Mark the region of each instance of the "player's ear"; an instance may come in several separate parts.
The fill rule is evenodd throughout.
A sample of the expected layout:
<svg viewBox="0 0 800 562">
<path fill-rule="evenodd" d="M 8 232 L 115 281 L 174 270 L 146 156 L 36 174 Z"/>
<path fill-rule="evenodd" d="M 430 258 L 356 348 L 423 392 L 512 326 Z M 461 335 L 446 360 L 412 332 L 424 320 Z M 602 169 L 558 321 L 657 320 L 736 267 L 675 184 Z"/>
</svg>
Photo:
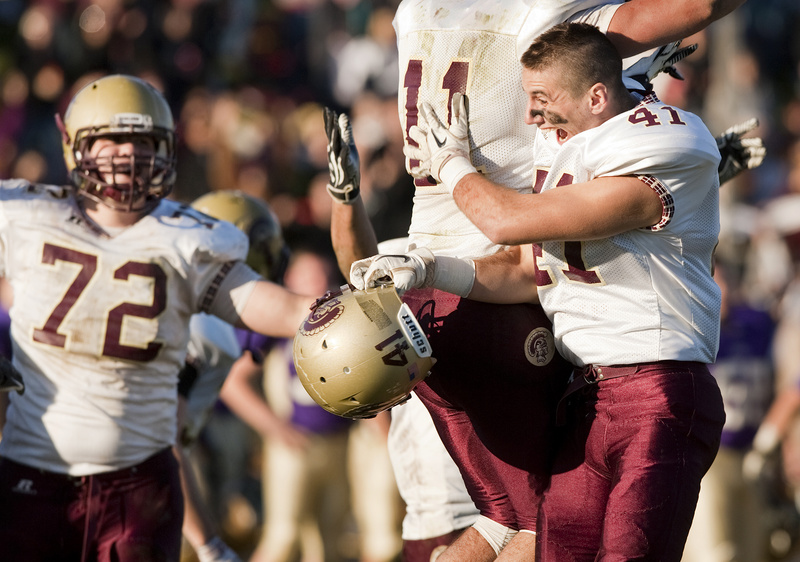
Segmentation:
<svg viewBox="0 0 800 562">
<path fill-rule="evenodd" d="M 591 113 L 596 115 L 602 113 L 608 105 L 609 101 L 609 91 L 605 84 L 598 82 L 589 88 L 587 96 L 587 99 Z"/>
</svg>

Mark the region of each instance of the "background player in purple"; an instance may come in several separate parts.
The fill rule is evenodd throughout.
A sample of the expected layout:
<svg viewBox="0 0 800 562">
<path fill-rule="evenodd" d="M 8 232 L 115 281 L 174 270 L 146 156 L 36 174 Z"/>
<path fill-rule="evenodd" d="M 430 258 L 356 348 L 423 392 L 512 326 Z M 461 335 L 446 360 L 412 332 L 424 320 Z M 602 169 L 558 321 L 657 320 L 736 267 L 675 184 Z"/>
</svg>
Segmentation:
<svg viewBox="0 0 800 562">
<path fill-rule="evenodd" d="M 753 483 L 744 469 L 746 455 L 772 400 L 775 377 L 772 356 L 775 321 L 770 312 L 747 303 L 742 288 L 741 274 L 731 264 L 716 258 L 714 276 L 721 289 L 721 319 L 720 344 L 716 362 L 708 367 L 720 387 L 726 414 L 726 419 L 717 456 L 703 479 L 697 506 L 682 562 L 704 562 L 714 558 L 718 552 L 729 552 L 738 560 L 763 560 L 767 553 L 771 528 L 768 522 L 774 518 L 767 505 L 779 497 L 779 486 L 762 481 Z"/>
</svg>

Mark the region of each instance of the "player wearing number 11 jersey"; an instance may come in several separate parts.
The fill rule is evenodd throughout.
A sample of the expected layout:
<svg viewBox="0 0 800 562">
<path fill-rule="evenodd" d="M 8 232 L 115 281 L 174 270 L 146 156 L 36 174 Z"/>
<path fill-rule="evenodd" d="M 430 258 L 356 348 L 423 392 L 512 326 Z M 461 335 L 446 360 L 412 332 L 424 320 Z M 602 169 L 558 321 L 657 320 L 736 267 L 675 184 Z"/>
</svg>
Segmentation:
<svg viewBox="0 0 800 562">
<path fill-rule="evenodd" d="M 555 351 L 550 324 L 539 306 L 530 304 L 494 305 L 471 301 L 437 290 L 408 291 L 403 297 L 422 324 L 438 357 L 446 358 L 433 367 L 432 376 L 416 387 L 416 392 L 430 412 L 438 433 L 460 470 L 469 493 L 482 516 L 447 555 L 470 560 L 492 559 L 520 530 L 529 531 L 515 540 L 524 557 L 531 560 L 539 500 L 547 483 L 552 440 L 553 406 L 565 385 L 570 368 Z M 520 89 L 521 75 L 519 56 L 539 33 L 579 12 L 604 4 L 606 0 L 530 1 L 456 1 L 404 0 L 395 15 L 400 65 L 399 119 L 406 133 L 417 123 L 419 106 L 424 101 L 438 108 L 447 108 L 454 93 L 467 93 L 477 101 L 470 114 L 472 159 L 492 180 L 529 193 L 532 185 L 530 151 L 535 132 L 520 119 L 526 103 Z M 446 256 L 476 258 L 501 250 L 460 212 L 446 188 L 429 180 L 417 178 L 408 247 L 425 247 Z M 605 29 L 619 5 L 610 5 L 586 16 Z"/>
<path fill-rule="evenodd" d="M 442 112 L 444 120 L 454 93 L 463 93 L 476 102 L 470 109 L 471 157 L 476 167 L 497 183 L 528 193 L 532 185 L 530 150 L 536 132 L 519 118 L 525 112 L 525 98 L 521 91 L 521 69 L 519 58 L 535 37 L 547 29 L 571 17 L 594 24 L 605 32 L 619 4 L 608 5 L 606 0 L 529 1 L 521 0 L 499 2 L 492 0 L 462 1 L 405 0 L 399 5 L 394 22 L 398 38 L 400 73 L 399 115 L 405 134 L 418 122 L 418 107 L 423 101 Z M 434 182 L 417 179 L 408 244 L 428 247 L 437 254 L 464 257 L 482 256 L 496 252 L 501 247 L 494 244 L 461 213 L 445 187 Z"/>
<path fill-rule="evenodd" d="M 519 530 L 532 532 L 518 535 L 504 556 L 532 559 L 539 499 L 548 479 L 554 408 L 570 369 L 555 351 L 550 322 L 538 305 L 476 303 L 432 288 L 408 291 L 403 297 L 422 324 L 440 360 L 429 378 L 415 389 L 430 411 L 440 436 L 462 472 L 467 488 L 482 516 L 445 557 L 451 559 L 493 559 Z M 399 6 L 394 23 L 398 39 L 400 75 L 398 109 L 407 144 L 417 144 L 407 133 L 418 122 L 420 105 L 427 102 L 447 123 L 451 123 L 450 102 L 455 93 L 465 93 L 473 103 L 469 109 L 470 157 L 475 167 L 493 181 L 521 192 L 530 192 L 533 184 L 531 153 L 535 130 L 523 122 L 526 100 L 520 88 L 522 73 L 519 58 L 537 36 L 557 23 L 570 19 L 592 23 L 605 32 L 620 13 L 655 13 L 658 3 L 605 4 L 602 0 L 516 0 L 499 2 L 490 0 L 404 0 Z M 417 178 L 408 249 L 423 247 L 446 257 L 481 258 L 504 248 L 488 239 L 458 208 L 445 185 Z M 665 18 L 671 24 L 686 23 L 694 17 L 687 12 L 684 18 Z M 637 25 L 617 30 L 618 36 L 637 32 Z M 407 165 L 412 175 L 419 161 L 409 160 Z"/>
</svg>

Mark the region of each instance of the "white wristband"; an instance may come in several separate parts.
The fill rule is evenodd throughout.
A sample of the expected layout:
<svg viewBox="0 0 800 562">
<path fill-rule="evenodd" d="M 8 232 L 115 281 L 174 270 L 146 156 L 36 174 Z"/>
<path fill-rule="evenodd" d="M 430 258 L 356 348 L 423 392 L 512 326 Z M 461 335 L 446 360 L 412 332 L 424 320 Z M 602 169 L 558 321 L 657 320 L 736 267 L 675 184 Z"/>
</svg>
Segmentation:
<svg viewBox="0 0 800 562">
<path fill-rule="evenodd" d="M 439 178 L 444 186 L 452 193 L 458 182 L 466 175 L 470 173 L 477 173 L 477 169 L 472 165 L 469 159 L 463 156 L 453 156 L 443 164 L 439 172 Z"/>
<path fill-rule="evenodd" d="M 467 297 L 471 291 L 475 280 L 475 265 L 473 260 L 457 258 L 445 256 L 436 256 L 434 274 L 432 284 L 433 287 L 462 297 Z"/>
</svg>

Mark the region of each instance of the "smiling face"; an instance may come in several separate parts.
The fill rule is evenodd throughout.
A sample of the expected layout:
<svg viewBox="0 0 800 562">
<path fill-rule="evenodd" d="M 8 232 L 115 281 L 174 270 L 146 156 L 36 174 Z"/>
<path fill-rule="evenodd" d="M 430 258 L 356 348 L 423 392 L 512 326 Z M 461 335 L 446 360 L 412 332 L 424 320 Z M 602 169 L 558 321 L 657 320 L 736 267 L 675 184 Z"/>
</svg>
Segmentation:
<svg viewBox="0 0 800 562">
<path fill-rule="evenodd" d="M 138 78 L 124 75 L 111 75 L 99 79 L 86 85 L 74 96 L 63 117 L 57 116 L 56 123 L 61 132 L 65 163 L 71 179 L 81 200 L 94 202 L 115 210 L 136 215 L 154 210 L 161 199 L 169 195 L 174 184 L 176 160 L 175 126 L 169 106 L 163 95 L 150 84 Z"/>
<path fill-rule="evenodd" d="M 114 186 L 120 191 L 133 191 L 138 180 L 140 184 L 142 180 L 137 177 L 137 166 L 146 165 L 155 155 L 155 141 L 150 137 L 142 135 L 119 135 L 112 137 L 100 137 L 93 141 L 89 149 L 89 156 L 97 163 L 97 173 L 106 184 Z M 143 192 L 136 197 L 144 197 Z"/>
<path fill-rule="evenodd" d="M 555 136 L 560 145 L 576 135 L 597 126 L 635 103 L 622 82 L 622 62 L 613 44 L 597 27 L 588 24 L 575 22 L 558 24 L 536 38 L 520 58 L 523 69 L 522 84 L 527 100 L 525 123 L 537 125 L 546 136 Z"/>
<path fill-rule="evenodd" d="M 565 84 L 561 70 L 557 65 L 540 70 L 523 68 L 522 83 L 527 99 L 525 123 L 536 125 L 546 135 L 555 134 L 558 143 L 562 144 L 579 133 L 596 126 L 601 122 L 598 118 L 598 101 L 595 96 L 599 83 L 578 96 L 571 93 Z"/>
</svg>

